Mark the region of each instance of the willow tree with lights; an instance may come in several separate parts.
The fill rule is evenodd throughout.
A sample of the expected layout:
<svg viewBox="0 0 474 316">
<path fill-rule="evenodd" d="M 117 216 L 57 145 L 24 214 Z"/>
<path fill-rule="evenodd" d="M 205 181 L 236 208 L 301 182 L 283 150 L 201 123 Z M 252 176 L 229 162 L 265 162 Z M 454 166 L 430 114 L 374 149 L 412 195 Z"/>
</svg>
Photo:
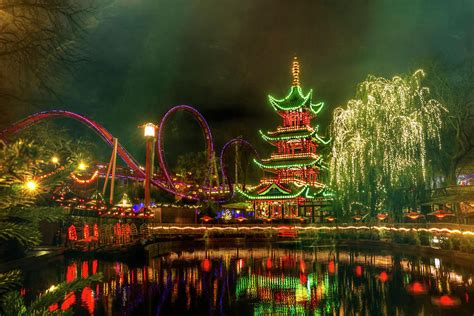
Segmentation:
<svg viewBox="0 0 474 316">
<path fill-rule="evenodd" d="M 351 212 L 353 204 L 362 205 L 374 214 L 378 211 L 388 211 L 395 215 L 400 215 L 402 209 L 415 207 L 420 198 L 420 194 L 429 186 L 431 174 L 429 163 L 426 153 L 429 145 L 434 144 L 440 149 L 440 130 L 442 123 L 442 115 L 445 110 L 439 102 L 429 97 L 429 89 L 420 85 L 424 74 L 422 70 L 417 70 L 413 75 L 388 79 L 371 75 L 359 85 L 355 98 L 349 101 L 345 107 L 337 108 L 334 112 L 334 118 L 331 128 L 333 142 L 331 164 L 331 181 L 337 192 L 345 213 Z"/>
</svg>

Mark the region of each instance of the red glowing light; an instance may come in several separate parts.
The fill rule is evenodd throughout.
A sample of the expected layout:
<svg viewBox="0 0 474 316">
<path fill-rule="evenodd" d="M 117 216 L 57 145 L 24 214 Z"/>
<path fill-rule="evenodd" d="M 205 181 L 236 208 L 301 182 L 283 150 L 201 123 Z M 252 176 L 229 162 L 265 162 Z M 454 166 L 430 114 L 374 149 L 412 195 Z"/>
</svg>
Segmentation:
<svg viewBox="0 0 474 316">
<path fill-rule="evenodd" d="M 72 226 L 69 226 L 68 231 L 68 239 L 71 240 L 77 240 L 77 236 L 76 229 L 74 225 L 70 225 Z"/>
<path fill-rule="evenodd" d="M 425 285 L 417 281 L 416 281 L 407 286 L 407 291 L 412 295 L 420 295 L 425 294 L 427 293 L 427 289 Z"/>
<path fill-rule="evenodd" d="M 76 279 L 77 275 L 77 269 L 76 264 L 74 261 L 73 263 L 69 264 L 67 268 L 66 277 L 66 282 L 69 283 Z"/>
<path fill-rule="evenodd" d="M 89 241 L 90 239 L 90 234 L 89 225 L 87 224 L 85 224 L 83 230 L 83 235 L 85 236 L 83 236 L 86 241 Z"/>
<path fill-rule="evenodd" d="M 379 280 L 384 283 L 388 280 L 388 274 L 384 271 L 382 271 L 379 275 Z"/>
<path fill-rule="evenodd" d="M 380 213 L 376 215 L 377 219 L 381 221 L 385 220 L 388 216 L 388 215 L 384 213 Z"/>
<path fill-rule="evenodd" d="M 93 236 L 96 238 L 100 237 L 99 236 L 99 231 L 97 223 L 95 223 L 93 227 Z"/>
<path fill-rule="evenodd" d="M 269 257 L 269 259 L 267 259 L 266 263 L 266 267 L 268 270 L 272 269 L 272 261 Z"/>
<path fill-rule="evenodd" d="M 362 267 L 358 265 L 357 267 L 356 265 L 355 272 L 355 273 L 357 277 L 361 277 L 362 275 L 362 271 L 363 271 Z"/>
<path fill-rule="evenodd" d="M 305 285 L 307 281 L 307 277 L 305 273 L 300 273 L 300 283 L 304 285 L 304 283 Z"/>
<path fill-rule="evenodd" d="M 74 292 L 71 292 L 67 294 L 64 301 L 61 306 L 62 311 L 63 310 L 66 310 L 70 308 L 74 303 L 75 305 L 76 298 Z"/>
<path fill-rule="evenodd" d="M 96 259 L 92 261 L 92 274 L 96 274 L 97 272 L 98 260 Z"/>
<path fill-rule="evenodd" d="M 202 261 L 201 266 L 203 271 L 208 272 L 210 271 L 212 266 L 212 262 L 208 259 L 207 258 Z"/>
<path fill-rule="evenodd" d="M 456 297 L 448 295 L 443 295 L 439 297 L 432 297 L 431 300 L 433 304 L 443 308 L 451 308 L 460 305 L 460 299 Z"/>
<path fill-rule="evenodd" d="M 88 261 L 83 261 L 82 263 L 81 274 L 82 278 L 87 278 L 88 276 Z"/>
<path fill-rule="evenodd" d="M 81 297 L 82 305 L 86 307 L 90 314 L 91 315 L 95 314 L 94 313 L 94 298 L 93 293 L 90 287 L 85 287 L 82 292 Z"/>
<path fill-rule="evenodd" d="M 48 307 L 48 310 L 52 312 L 57 310 L 59 307 L 57 303 L 53 304 Z"/>
<path fill-rule="evenodd" d="M 245 263 L 244 258 L 243 260 L 242 258 L 238 260 L 237 265 L 239 269 L 242 269 L 244 267 Z"/>
<path fill-rule="evenodd" d="M 330 261 L 328 267 L 328 271 L 330 274 L 334 274 L 335 272 L 335 265 L 334 261 Z"/>
</svg>

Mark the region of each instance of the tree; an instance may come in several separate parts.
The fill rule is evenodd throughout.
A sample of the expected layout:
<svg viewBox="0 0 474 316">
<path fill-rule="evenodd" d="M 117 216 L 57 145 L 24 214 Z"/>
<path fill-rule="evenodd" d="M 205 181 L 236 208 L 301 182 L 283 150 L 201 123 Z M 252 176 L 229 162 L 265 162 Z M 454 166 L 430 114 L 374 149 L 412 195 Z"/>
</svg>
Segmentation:
<svg viewBox="0 0 474 316">
<path fill-rule="evenodd" d="M 79 43 L 86 29 L 86 19 L 92 10 L 92 0 L 83 1 L 65 0 L 0 0 L 0 98 L 6 107 L 29 102 L 41 92 L 46 92 L 47 96 L 56 95 L 56 86 L 60 85 L 64 75 L 73 71 L 78 64 L 85 60 L 85 54 L 81 51 Z"/>
<path fill-rule="evenodd" d="M 41 235 L 39 228 L 39 221 L 54 221 L 63 218 L 65 214 L 63 208 L 37 206 L 38 200 L 48 189 L 51 184 L 56 183 L 62 178 L 64 173 L 70 172 L 75 164 L 75 160 L 67 160 L 59 169 L 51 163 L 49 149 L 32 141 L 19 140 L 8 144 L 0 141 L 0 249 L 9 249 L 27 248 L 38 245 L 41 241 Z M 0 273 L 0 314 L 13 315 L 43 315 L 47 313 L 48 306 L 64 297 L 65 293 L 85 286 L 93 281 L 100 280 L 100 275 L 68 284 L 64 283 L 60 284 L 56 291 L 47 293 L 35 300 L 29 307 L 25 306 L 23 299 L 15 290 L 21 282 L 21 273 L 17 269 L 4 273 Z M 1 259 L 5 260 L 7 256 L 3 254 Z"/>
<path fill-rule="evenodd" d="M 437 165 L 444 175 L 446 179 L 446 184 L 455 186 L 457 177 L 461 171 L 460 166 L 461 162 L 474 150 L 474 59 L 471 58 L 456 66 L 444 66 L 434 63 L 428 66 L 429 72 L 427 78 L 427 85 L 431 87 L 433 96 L 442 103 L 449 113 L 445 118 L 442 130 L 442 150 L 441 154 L 434 156 Z"/>
<path fill-rule="evenodd" d="M 395 77 L 391 80 L 371 75 L 359 85 L 355 99 L 348 101 L 346 108 L 337 108 L 334 113 L 334 118 L 331 128 L 333 143 L 331 165 L 331 180 L 346 211 L 355 203 L 360 203 L 370 209 L 373 215 L 377 209 L 388 208 L 397 213 L 404 207 L 414 206 L 419 192 L 427 186 L 430 174 L 426 155 L 427 145 L 434 144 L 440 149 L 440 131 L 444 109 L 438 101 L 430 98 L 428 88 L 420 86 L 424 75 L 423 71 L 419 70 L 412 75 L 404 77 Z"/>
<path fill-rule="evenodd" d="M 42 207 L 35 206 L 42 194 L 48 192 L 51 183 L 57 183 L 64 173 L 70 171 L 71 167 L 65 164 L 64 168 L 48 169 L 56 167 L 50 166 L 49 157 L 45 157 L 43 147 L 32 142 L 28 142 L 21 139 L 9 144 L 0 141 L 0 246 L 13 242 L 26 248 L 37 245 L 42 241 L 38 226 L 40 221 L 44 220 L 53 221 L 62 217 L 64 212 L 62 208 Z M 51 175 L 42 179 L 45 174 Z"/>
</svg>

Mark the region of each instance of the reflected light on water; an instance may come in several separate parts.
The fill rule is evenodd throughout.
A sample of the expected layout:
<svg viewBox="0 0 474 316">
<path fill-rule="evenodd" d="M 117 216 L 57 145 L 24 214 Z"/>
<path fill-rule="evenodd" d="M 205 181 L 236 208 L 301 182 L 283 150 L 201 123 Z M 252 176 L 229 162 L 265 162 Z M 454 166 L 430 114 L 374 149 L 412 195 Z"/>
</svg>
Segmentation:
<svg viewBox="0 0 474 316">
<path fill-rule="evenodd" d="M 454 309 L 460 313 L 474 310 L 474 305 L 469 298 L 473 293 L 471 269 L 451 266 L 434 258 L 407 257 L 402 254 L 391 254 L 383 252 L 363 252 L 307 248 L 296 250 L 270 247 L 240 248 L 213 248 L 172 254 L 149 260 L 146 264 L 113 262 L 98 260 L 63 260 L 43 271 L 48 277 L 43 288 L 33 288 L 41 283 L 37 274 L 30 274 L 26 280 L 30 287 L 26 293 L 44 292 L 53 282 L 70 281 L 100 272 L 104 274 L 104 281 L 76 292 L 71 292 L 61 301 L 49 307 L 50 311 L 59 309 L 72 311 L 79 314 L 109 315 L 204 314 L 245 315 L 249 314 L 260 315 L 271 313 L 288 314 L 386 314 L 413 315 L 422 313 L 431 314 L 446 308 Z M 57 266 L 61 271 L 57 275 Z"/>
</svg>

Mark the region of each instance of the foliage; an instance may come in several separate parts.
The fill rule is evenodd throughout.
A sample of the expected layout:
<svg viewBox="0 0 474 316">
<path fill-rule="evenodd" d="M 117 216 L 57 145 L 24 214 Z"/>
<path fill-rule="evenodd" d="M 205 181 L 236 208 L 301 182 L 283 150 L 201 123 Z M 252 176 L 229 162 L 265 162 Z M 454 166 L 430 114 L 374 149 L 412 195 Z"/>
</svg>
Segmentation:
<svg viewBox="0 0 474 316">
<path fill-rule="evenodd" d="M 440 129 L 444 109 L 438 101 L 429 98 L 429 90 L 420 84 L 424 74 L 420 69 L 410 76 L 387 79 L 370 75 L 360 84 L 355 99 L 348 101 L 346 108 L 337 108 L 334 113 L 334 119 L 331 129 L 333 143 L 331 165 L 331 180 L 347 213 L 352 202 L 356 202 L 367 206 L 373 214 L 378 209 L 384 208 L 398 213 L 402 208 L 414 205 L 418 192 L 425 188 L 429 179 L 429 171 L 426 155 L 427 144 L 434 143 L 440 148 Z"/>
<path fill-rule="evenodd" d="M 199 184 L 202 184 L 209 181 L 209 177 L 216 174 L 214 169 L 220 170 L 218 166 L 215 168 L 210 164 L 207 151 L 202 151 L 197 153 L 187 153 L 183 155 L 178 156 L 177 163 L 176 167 L 174 168 L 174 172 L 186 179 L 189 179 Z M 215 157 L 216 164 L 218 163 L 218 159 L 219 158 Z"/>
<path fill-rule="evenodd" d="M 48 307 L 62 300 L 68 293 L 77 291 L 89 285 L 93 282 L 101 281 L 103 275 L 99 273 L 91 276 L 85 279 L 78 279 L 68 283 L 64 282 L 59 284 L 53 290 L 48 290 L 37 298 L 28 306 L 26 306 L 23 298 L 19 295 L 18 291 L 11 291 L 6 294 L 1 296 L 0 305 L 5 315 L 52 315 L 50 314 L 62 315 L 71 314 L 71 312 L 59 310 L 53 312 L 48 309 Z"/>
<path fill-rule="evenodd" d="M 44 173 L 48 164 L 42 147 L 32 142 L 27 142 L 20 139 L 8 145 L 0 141 L 0 241 L 2 243 L 13 240 L 18 242 L 22 245 L 27 247 L 36 245 L 40 243 L 41 237 L 38 228 L 39 222 L 43 220 L 52 221 L 59 219 L 63 214 L 63 210 L 59 208 L 33 207 L 34 203 L 44 194 L 48 192 L 49 184 L 57 182 L 64 172 L 68 172 L 68 168 L 65 168 L 46 179 L 38 183 L 38 188 L 32 192 L 24 185 L 29 181 L 35 179 L 40 175 Z"/>
<path fill-rule="evenodd" d="M 30 97 L 33 92 L 40 91 L 55 95 L 55 90 L 53 86 L 62 84 L 59 80 L 85 60 L 83 51 L 80 47 L 80 40 L 87 27 L 87 19 L 92 11 L 94 1 L 76 1 L 70 0 L 58 1 L 0 0 L 0 22 L 2 26 L 0 34 L 0 83 L 0 98 L 24 102 Z"/>
<path fill-rule="evenodd" d="M 436 64 L 429 65 L 429 74 L 427 77 L 427 85 L 431 87 L 433 96 L 440 101 L 449 112 L 445 118 L 442 130 L 442 141 L 443 145 L 441 153 L 433 156 L 435 162 L 444 175 L 448 185 L 456 184 L 456 176 L 461 172 L 460 168 L 464 160 L 474 150 L 474 143 L 472 140 L 474 137 L 474 56 L 467 59 L 460 64 L 455 66 L 444 66 Z"/>
<path fill-rule="evenodd" d="M 0 141 L 0 245 L 2 251 L 8 250 L 9 255 L 19 254 L 25 249 L 37 245 L 42 241 L 39 226 L 39 221 L 54 221 L 64 217 L 63 209 L 50 207 L 34 206 L 41 201 L 41 197 L 48 192 L 49 185 L 60 180 L 65 172 L 69 172 L 70 167 L 66 164 L 63 169 L 58 169 L 49 162 L 49 152 L 42 146 L 32 141 L 20 140 L 7 144 Z M 18 273 L 13 271 L 0 276 L 0 297 L 7 290 L 17 285 L 18 281 Z M 38 188 L 31 190 L 24 184 L 35 179 Z M 52 170 L 57 170 L 45 179 L 37 180 L 42 175 Z M 3 254 L 2 259 L 7 259 Z"/>
</svg>

